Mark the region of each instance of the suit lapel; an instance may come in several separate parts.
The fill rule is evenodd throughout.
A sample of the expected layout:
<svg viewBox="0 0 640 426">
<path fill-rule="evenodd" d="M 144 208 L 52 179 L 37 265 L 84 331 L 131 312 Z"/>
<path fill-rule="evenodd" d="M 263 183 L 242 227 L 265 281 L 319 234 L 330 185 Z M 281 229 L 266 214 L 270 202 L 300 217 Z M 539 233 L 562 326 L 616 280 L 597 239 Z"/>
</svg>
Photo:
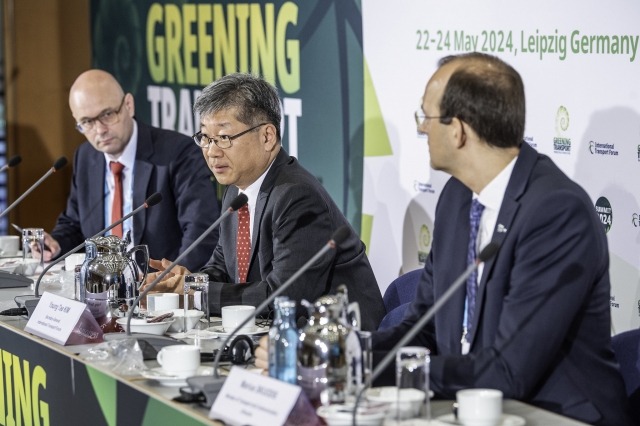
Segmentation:
<svg viewBox="0 0 640 426">
<path fill-rule="evenodd" d="M 504 195 L 496 223 L 496 227 L 494 228 L 491 241 L 501 245 L 507 236 L 520 205 L 519 200 L 526 188 L 530 175 L 537 160 L 537 152 L 527 144 L 523 143 Z M 485 262 L 480 283 L 476 297 L 476 307 L 469 340 L 471 346 L 473 345 L 484 306 L 484 301 L 486 293 L 486 283 L 494 266 L 499 253 L 486 263 Z"/>
<path fill-rule="evenodd" d="M 285 150 L 281 147 L 279 152 L 273 162 L 260 188 L 259 194 L 256 201 L 254 220 L 252 227 L 252 237 L 249 270 L 250 272 L 257 251 L 256 247 L 259 240 L 260 226 L 263 214 L 271 191 L 275 185 L 276 179 L 283 165 L 288 161 L 289 157 Z"/>
<path fill-rule="evenodd" d="M 147 161 L 153 154 L 153 146 L 149 127 L 139 121 L 136 120 L 138 127 L 138 134 L 134 169 L 133 194 L 133 207 L 134 209 L 143 204 L 147 197 L 147 190 L 154 166 Z M 134 231 L 133 240 L 134 244 L 139 244 L 145 229 L 147 219 L 148 209 L 133 216 L 133 225 Z"/>
<path fill-rule="evenodd" d="M 87 211 L 92 212 L 89 216 L 81 219 L 87 221 L 90 235 L 94 235 L 105 227 L 105 173 L 106 163 L 104 154 L 94 149 L 91 156 L 91 164 L 88 171 L 88 182 L 95 182 L 99 184 L 95 185 L 93 184 L 88 185 L 89 190 L 88 193 L 84 194 L 87 198 L 86 205 L 88 205 Z"/>
</svg>

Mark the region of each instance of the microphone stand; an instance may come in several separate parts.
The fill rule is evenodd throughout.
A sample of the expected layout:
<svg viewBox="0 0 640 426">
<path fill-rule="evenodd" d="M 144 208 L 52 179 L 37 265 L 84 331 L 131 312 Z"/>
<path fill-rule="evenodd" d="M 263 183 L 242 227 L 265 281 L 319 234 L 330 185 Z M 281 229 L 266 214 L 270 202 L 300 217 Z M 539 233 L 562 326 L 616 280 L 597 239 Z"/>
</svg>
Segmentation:
<svg viewBox="0 0 640 426">
<path fill-rule="evenodd" d="M 417 333 L 422 330 L 425 326 L 440 309 L 461 286 L 471 274 L 480 264 L 489 260 L 496 254 L 499 248 L 499 244 L 495 242 L 491 242 L 486 246 L 475 260 L 456 280 L 447 290 L 433 305 L 412 327 L 387 354 L 383 359 L 376 367 L 371 375 L 370 384 L 378 377 L 396 356 L 396 352 L 414 338 Z M 358 394 L 356 400 L 353 411 L 352 424 L 356 426 L 357 409 L 362 396 L 366 389 L 364 386 Z"/>
</svg>

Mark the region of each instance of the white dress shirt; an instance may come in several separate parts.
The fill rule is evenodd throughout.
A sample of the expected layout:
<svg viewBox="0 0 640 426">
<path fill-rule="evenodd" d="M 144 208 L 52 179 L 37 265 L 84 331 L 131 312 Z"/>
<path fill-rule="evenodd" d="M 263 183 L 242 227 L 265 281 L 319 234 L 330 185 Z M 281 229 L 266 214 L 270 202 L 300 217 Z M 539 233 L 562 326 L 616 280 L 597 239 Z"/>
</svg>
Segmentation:
<svg viewBox="0 0 640 426">
<path fill-rule="evenodd" d="M 477 198 L 480 203 L 484 206 L 479 225 L 478 234 L 476 242 L 476 253 L 479 254 L 485 246 L 491 242 L 493 232 L 496 227 L 499 212 L 517 157 L 517 156 L 478 194 L 473 193 L 473 199 Z M 477 272 L 477 285 L 479 286 L 482 276 L 484 265 L 482 262 L 478 267 Z M 462 354 L 467 354 L 469 350 L 469 345 L 463 343 L 462 348 Z M 465 319 L 467 306 L 465 302 Z"/>
<path fill-rule="evenodd" d="M 134 124 L 132 136 L 121 155 L 116 159 L 111 158 L 108 154 L 104 154 L 106 163 L 105 172 L 105 198 L 104 196 L 105 227 L 111 225 L 111 213 L 115 188 L 114 176 L 110 167 L 110 162 L 116 161 L 124 165 L 122 173 L 123 207 L 123 216 L 132 211 L 133 197 L 133 187 L 134 167 L 137 148 L 137 143 L 138 129 L 137 124 L 134 119 Z M 131 231 L 131 239 L 133 244 L 133 218 L 129 218 L 123 224 L 123 237 L 126 235 L 127 231 Z M 110 230 L 107 235 L 111 234 Z"/>
</svg>

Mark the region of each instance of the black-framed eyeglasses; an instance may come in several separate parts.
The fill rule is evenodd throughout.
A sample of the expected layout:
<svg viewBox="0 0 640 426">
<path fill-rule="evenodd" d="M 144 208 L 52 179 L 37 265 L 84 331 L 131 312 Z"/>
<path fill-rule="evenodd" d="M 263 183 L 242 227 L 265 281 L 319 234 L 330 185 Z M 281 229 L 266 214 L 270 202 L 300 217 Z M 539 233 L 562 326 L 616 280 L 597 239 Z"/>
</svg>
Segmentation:
<svg viewBox="0 0 640 426">
<path fill-rule="evenodd" d="M 226 135 L 217 135 L 213 137 L 210 137 L 199 132 L 192 136 L 195 142 L 199 147 L 204 149 L 210 147 L 212 142 L 221 149 L 226 149 L 232 147 L 232 141 L 237 138 L 249 132 L 269 123 L 261 123 L 242 132 L 232 136 Z"/>
<path fill-rule="evenodd" d="M 96 121 L 100 121 L 103 125 L 107 126 L 115 124 L 119 121 L 119 114 L 124 104 L 126 98 L 126 94 L 122 100 L 120 105 L 117 110 L 107 110 L 103 112 L 97 116 L 92 118 L 87 118 L 77 123 L 76 127 L 79 132 L 83 133 L 87 133 L 91 131 L 95 128 Z"/>
</svg>

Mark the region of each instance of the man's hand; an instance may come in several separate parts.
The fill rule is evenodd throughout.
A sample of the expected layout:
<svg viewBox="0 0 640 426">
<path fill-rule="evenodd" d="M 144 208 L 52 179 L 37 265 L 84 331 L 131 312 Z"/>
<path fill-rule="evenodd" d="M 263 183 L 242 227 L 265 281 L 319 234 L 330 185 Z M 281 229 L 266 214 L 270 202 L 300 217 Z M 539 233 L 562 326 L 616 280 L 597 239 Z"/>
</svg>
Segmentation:
<svg viewBox="0 0 640 426">
<path fill-rule="evenodd" d="M 45 248 L 44 253 L 44 261 L 47 262 L 51 261 L 51 259 L 59 255 L 61 250 L 59 243 L 51 237 L 51 235 L 45 232 L 44 235 L 44 244 Z M 31 248 L 33 258 L 40 259 L 41 255 L 39 246 L 33 242 Z"/>
<path fill-rule="evenodd" d="M 184 276 L 191 273 L 188 269 L 182 266 L 177 265 L 151 290 L 155 293 L 174 293 L 183 294 L 184 284 Z M 161 261 L 150 259 L 149 266 L 159 271 L 157 272 L 149 273 L 147 277 L 144 285 L 140 288 L 140 292 L 144 291 L 150 284 L 170 266 L 172 262 L 166 259 L 162 259 Z"/>
<path fill-rule="evenodd" d="M 261 368 L 264 370 L 262 374 L 267 375 L 269 374 L 268 369 L 268 336 L 266 335 L 261 338 L 259 342 L 259 346 L 255 350 L 255 363 L 256 367 Z"/>
</svg>

